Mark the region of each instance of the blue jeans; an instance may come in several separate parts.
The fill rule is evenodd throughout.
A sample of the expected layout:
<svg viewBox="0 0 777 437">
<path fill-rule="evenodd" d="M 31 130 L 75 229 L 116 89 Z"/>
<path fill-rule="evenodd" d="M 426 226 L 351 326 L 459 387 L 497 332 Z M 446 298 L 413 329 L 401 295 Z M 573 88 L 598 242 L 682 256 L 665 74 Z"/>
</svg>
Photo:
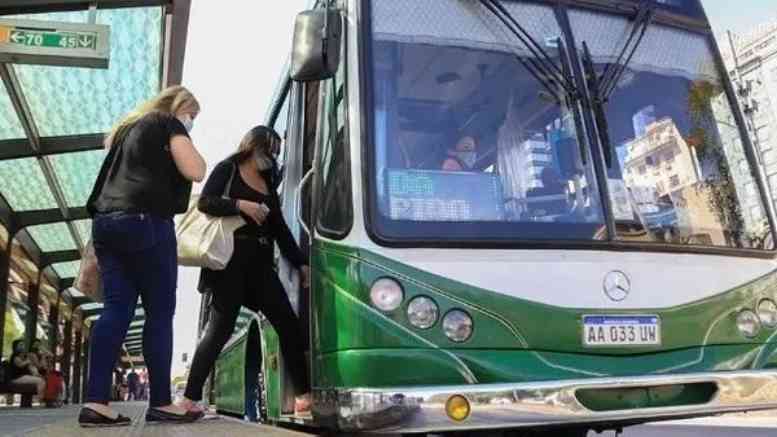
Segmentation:
<svg viewBox="0 0 777 437">
<path fill-rule="evenodd" d="M 112 372 L 119 357 L 120 349 L 135 313 L 139 294 L 145 311 L 145 323 L 143 331 L 143 355 L 149 372 L 150 388 L 150 406 L 155 407 L 171 404 L 170 386 L 173 337 L 173 319 L 176 303 L 177 269 L 177 246 L 172 218 L 164 218 L 146 214 L 125 213 L 98 214 L 94 219 L 92 227 L 93 241 L 103 283 L 104 305 L 101 315 L 92 330 L 90 346 L 87 402 L 106 403 L 110 400 Z"/>
</svg>

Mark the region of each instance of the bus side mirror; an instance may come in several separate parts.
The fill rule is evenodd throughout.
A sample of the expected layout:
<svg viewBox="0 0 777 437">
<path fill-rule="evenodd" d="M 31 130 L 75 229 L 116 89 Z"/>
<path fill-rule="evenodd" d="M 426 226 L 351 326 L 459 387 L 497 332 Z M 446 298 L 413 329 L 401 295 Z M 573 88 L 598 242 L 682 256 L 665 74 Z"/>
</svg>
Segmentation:
<svg viewBox="0 0 777 437">
<path fill-rule="evenodd" d="M 317 9 L 305 11 L 297 15 L 294 32 L 290 75 L 293 80 L 300 82 L 320 81 L 334 76 L 339 66 L 342 31 L 341 19 L 338 11 L 329 9 Z"/>
</svg>

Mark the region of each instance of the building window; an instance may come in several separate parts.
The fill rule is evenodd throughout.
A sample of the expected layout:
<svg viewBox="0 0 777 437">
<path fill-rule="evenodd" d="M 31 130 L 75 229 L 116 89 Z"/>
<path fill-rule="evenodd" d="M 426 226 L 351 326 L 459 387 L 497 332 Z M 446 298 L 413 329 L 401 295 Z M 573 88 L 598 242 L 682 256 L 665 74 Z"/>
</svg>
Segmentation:
<svg viewBox="0 0 777 437">
<path fill-rule="evenodd" d="M 777 197 L 777 174 L 772 174 L 774 175 L 769 176 L 768 182 L 769 182 L 772 197 Z"/>
<path fill-rule="evenodd" d="M 774 162 L 777 157 L 774 150 L 767 150 L 769 151 L 764 151 L 762 155 L 763 162 L 766 164 L 770 164 Z"/>
<path fill-rule="evenodd" d="M 680 179 L 678 175 L 672 175 L 670 179 L 670 185 L 673 189 L 674 188 L 680 185 Z"/>
<path fill-rule="evenodd" d="M 638 169 L 638 173 L 641 175 L 644 175 L 646 172 L 646 166 L 644 165 L 640 165 Z"/>
<path fill-rule="evenodd" d="M 745 193 L 748 198 L 751 199 L 758 196 L 757 190 L 754 183 L 747 183 L 745 186 Z"/>
</svg>

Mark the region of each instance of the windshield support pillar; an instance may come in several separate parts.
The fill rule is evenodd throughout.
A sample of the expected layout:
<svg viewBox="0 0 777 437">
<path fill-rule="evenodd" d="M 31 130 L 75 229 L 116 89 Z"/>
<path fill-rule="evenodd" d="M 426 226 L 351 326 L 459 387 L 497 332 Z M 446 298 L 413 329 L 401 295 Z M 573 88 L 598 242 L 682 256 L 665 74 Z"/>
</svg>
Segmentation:
<svg viewBox="0 0 777 437">
<path fill-rule="evenodd" d="M 616 227 L 607 175 L 602 146 L 598 140 L 597 127 L 592 116 L 592 102 L 590 93 L 585 80 L 578 49 L 567 13 L 566 7 L 561 5 L 554 6 L 554 12 L 564 35 L 565 41 L 571 62 L 573 72 L 572 76 L 579 91 L 577 96 L 584 110 L 582 111 L 585 130 L 591 156 L 599 190 L 601 203 L 607 231 L 607 240 L 613 240 L 616 236 Z M 606 131 L 604 135 L 610 135 Z"/>
</svg>

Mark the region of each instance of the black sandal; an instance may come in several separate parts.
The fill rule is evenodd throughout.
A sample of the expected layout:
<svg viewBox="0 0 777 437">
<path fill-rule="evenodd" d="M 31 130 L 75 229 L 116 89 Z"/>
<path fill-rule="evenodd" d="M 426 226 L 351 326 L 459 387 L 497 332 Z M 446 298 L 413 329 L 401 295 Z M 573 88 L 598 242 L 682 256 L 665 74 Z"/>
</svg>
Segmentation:
<svg viewBox="0 0 777 437">
<path fill-rule="evenodd" d="M 115 418 L 111 418 L 103 415 L 96 411 L 86 407 L 83 407 L 80 412 L 78 419 L 79 425 L 84 428 L 113 427 L 129 426 L 131 423 L 131 419 L 120 414 Z"/>
<path fill-rule="evenodd" d="M 204 412 L 200 411 L 188 411 L 182 415 L 163 411 L 156 408 L 148 408 L 146 415 L 146 422 L 157 423 L 190 423 L 198 420 L 204 416 Z"/>
</svg>

